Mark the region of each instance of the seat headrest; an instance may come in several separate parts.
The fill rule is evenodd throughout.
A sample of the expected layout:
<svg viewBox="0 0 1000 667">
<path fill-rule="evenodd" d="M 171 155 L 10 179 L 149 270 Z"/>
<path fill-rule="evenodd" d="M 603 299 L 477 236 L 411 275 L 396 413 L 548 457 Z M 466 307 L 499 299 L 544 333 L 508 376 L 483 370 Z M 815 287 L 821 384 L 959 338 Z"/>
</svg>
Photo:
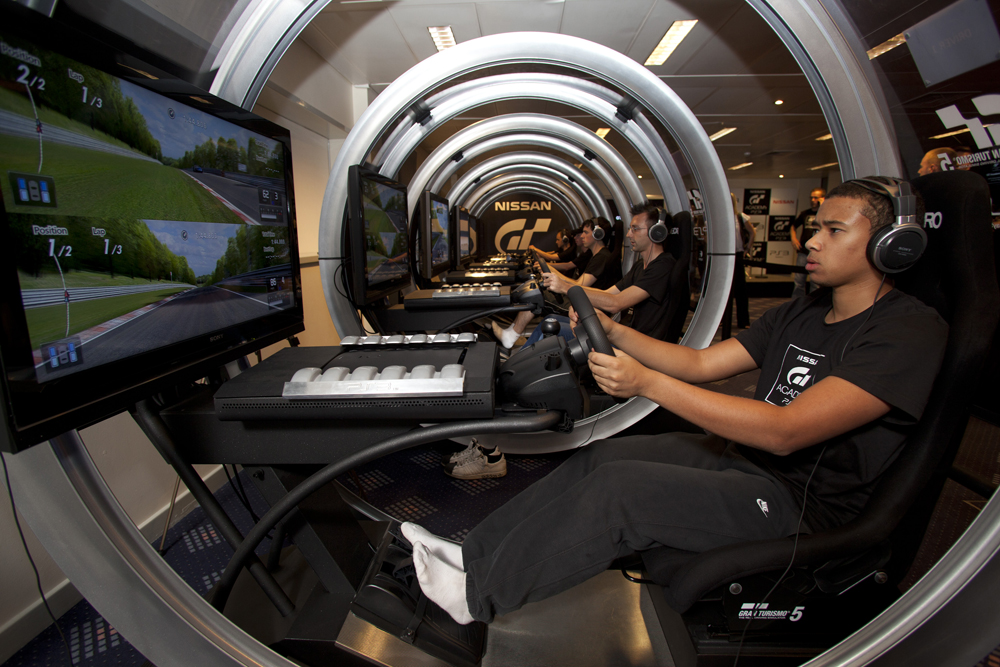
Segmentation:
<svg viewBox="0 0 1000 667">
<path fill-rule="evenodd" d="M 976 282 L 983 280 L 984 263 L 983 230 L 975 229 L 971 225 L 991 225 L 989 185 L 981 175 L 967 171 L 947 171 L 916 178 L 912 182 L 913 187 L 923 196 L 926 212 L 922 224 L 928 237 L 927 249 L 915 265 L 906 271 L 894 276 L 896 287 L 935 308 L 949 322 L 957 300 L 964 298 L 963 293 L 976 288 Z M 993 272 L 990 262 L 989 273 Z"/>
<path fill-rule="evenodd" d="M 681 211 L 672 215 L 672 221 L 670 225 L 668 237 L 664 242 L 664 249 L 672 254 L 674 258 L 679 260 L 683 257 L 690 256 L 692 240 L 692 217 L 690 211 Z"/>
</svg>

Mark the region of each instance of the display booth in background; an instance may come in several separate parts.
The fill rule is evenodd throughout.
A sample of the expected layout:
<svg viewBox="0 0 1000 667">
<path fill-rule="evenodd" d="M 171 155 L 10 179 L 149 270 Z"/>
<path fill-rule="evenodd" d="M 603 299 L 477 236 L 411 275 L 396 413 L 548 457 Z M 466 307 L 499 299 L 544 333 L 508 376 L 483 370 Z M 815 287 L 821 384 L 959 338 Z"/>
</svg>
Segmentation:
<svg viewBox="0 0 1000 667">
<path fill-rule="evenodd" d="M 556 249 L 556 233 L 560 230 L 570 228 L 569 220 L 563 210 L 551 200 L 537 195 L 511 195 L 493 203 L 480 215 L 480 227 L 485 238 L 476 241 L 486 243 L 486 254 L 494 254 L 500 252 L 526 251 L 531 244 L 543 250 L 552 251 Z"/>
<path fill-rule="evenodd" d="M 742 205 L 743 213 L 748 215 L 756 230 L 751 251 L 751 258 L 755 261 L 765 261 L 771 264 L 782 264 L 794 266 L 796 262 L 796 252 L 791 240 L 791 229 L 797 214 L 797 190 L 793 188 L 747 188 L 743 190 Z M 763 276 L 769 270 L 773 273 L 783 272 L 779 269 L 754 269 Z"/>
</svg>

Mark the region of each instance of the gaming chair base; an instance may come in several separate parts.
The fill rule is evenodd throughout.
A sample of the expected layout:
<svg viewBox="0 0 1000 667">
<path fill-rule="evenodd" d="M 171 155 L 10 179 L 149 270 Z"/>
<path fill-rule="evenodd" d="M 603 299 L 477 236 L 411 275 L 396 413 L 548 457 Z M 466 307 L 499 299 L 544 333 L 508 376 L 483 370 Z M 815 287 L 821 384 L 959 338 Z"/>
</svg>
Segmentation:
<svg viewBox="0 0 1000 667">
<path fill-rule="evenodd" d="M 739 665 L 800 665 L 836 644 L 880 613 L 900 595 L 892 585 L 877 584 L 871 576 L 838 596 L 813 592 L 806 594 L 782 587 L 772 595 L 766 609 L 754 608 L 768 591 L 772 582 L 758 576 L 744 580 L 739 594 L 734 595 L 728 590 L 719 590 L 708 595 L 680 615 L 668 605 L 662 586 L 646 585 L 657 617 L 677 667 L 719 667 L 732 665 L 739 651 Z M 749 613 L 756 615 L 740 650 L 740 639 Z"/>
</svg>

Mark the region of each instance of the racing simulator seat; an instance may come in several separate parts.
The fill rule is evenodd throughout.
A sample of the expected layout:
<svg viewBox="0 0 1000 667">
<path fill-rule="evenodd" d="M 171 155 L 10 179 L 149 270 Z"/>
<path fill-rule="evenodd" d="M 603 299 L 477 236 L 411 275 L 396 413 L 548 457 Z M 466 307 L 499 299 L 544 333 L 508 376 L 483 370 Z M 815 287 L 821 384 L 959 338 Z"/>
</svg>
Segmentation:
<svg viewBox="0 0 1000 667">
<path fill-rule="evenodd" d="M 670 276 L 669 298 L 670 302 L 666 316 L 670 322 L 665 341 L 675 343 L 680 340 L 684 323 L 690 307 L 690 291 L 689 274 L 692 251 L 693 221 L 689 211 L 682 211 L 673 215 L 673 226 L 666 242 L 665 250 L 675 257 L 676 262 Z"/>
<path fill-rule="evenodd" d="M 963 171 L 947 171 L 915 179 L 911 185 L 924 196 L 927 212 L 940 212 L 940 226 L 927 225 L 928 249 L 916 265 L 896 277 L 896 287 L 934 307 L 951 326 L 945 357 L 925 412 L 906 448 L 880 480 L 862 514 L 849 523 L 829 531 L 800 536 L 791 569 L 764 604 L 763 598 L 793 558 L 793 537 L 744 543 L 695 554 L 662 547 L 640 553 L 657 615 L 678 667 L 731 664 L 738 652 L 741 664 L 798 664 L 832 646 L 870 620 L 900 595 L 896 588 L 911 565 L 963 435 L 980 373 L 997 326 L 1000 298 L 994 272 L 988 184 L 978 175 Z"/>
</svg>

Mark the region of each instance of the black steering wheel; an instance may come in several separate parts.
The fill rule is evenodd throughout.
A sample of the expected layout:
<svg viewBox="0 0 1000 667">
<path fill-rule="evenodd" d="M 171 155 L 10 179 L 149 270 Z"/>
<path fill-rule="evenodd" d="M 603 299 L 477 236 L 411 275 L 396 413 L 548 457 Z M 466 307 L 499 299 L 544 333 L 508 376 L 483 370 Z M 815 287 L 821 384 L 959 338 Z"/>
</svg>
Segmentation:
<svg viewBox="0 0 1000 667">
<path fill-rule="evenodd" d="M 573 307 L 577 313 L 581 324 L 585 330 L 591 346 L 594 350 L 600 353 L 614 356 L 613 348 L 587 295 L 583 288 L 579 286 L 573 286 L 568 291 L 567 295 Z"/>
<path fill-rule="evenodd" d="M 535 261 L 539 263 L 542 273 L 551 273 L 546 260 L 539 255 L 535 250 L 530 250 L 531 253 Z M 547 291 L 555 297 L 556 303 L 561 307 L 564 303 L 563 296 L 560 294 L 547 289 L 544 284 L 544 281 L 539 277 L 538 283 L 540 288 Z"/>
</svg>

